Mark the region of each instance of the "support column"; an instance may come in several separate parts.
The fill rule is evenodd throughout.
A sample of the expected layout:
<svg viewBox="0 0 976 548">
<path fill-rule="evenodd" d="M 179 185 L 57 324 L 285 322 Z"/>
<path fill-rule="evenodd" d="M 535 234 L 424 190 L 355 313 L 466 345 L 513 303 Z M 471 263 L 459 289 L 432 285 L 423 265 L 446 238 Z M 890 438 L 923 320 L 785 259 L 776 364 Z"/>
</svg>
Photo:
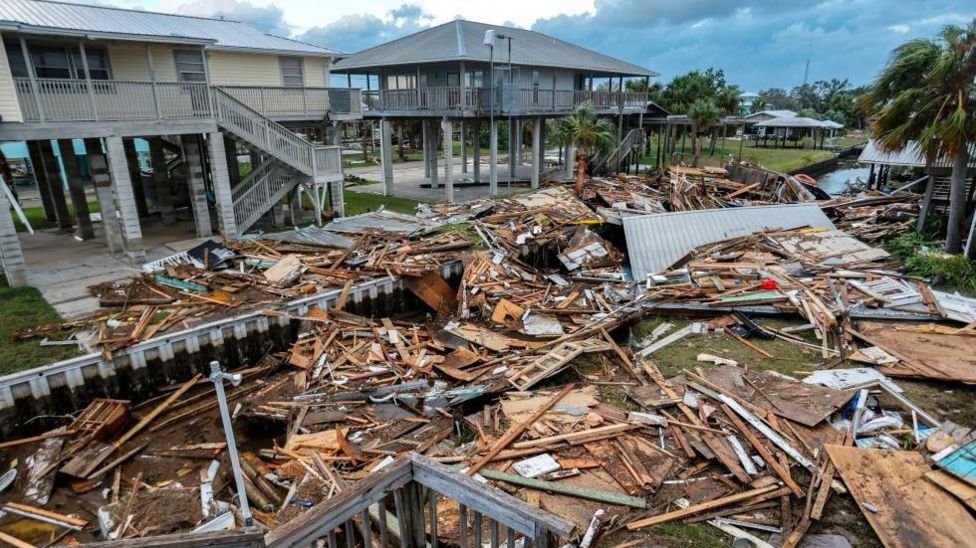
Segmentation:
<svg viewBox="0 0 976 548">
<path fill-rule="evenodd" d="M 481 119 L 476 119 L 473 123 L 472 134 L 473 158 L 473 178 L 476 183 L 481 183 L 481 149 L 480 145 L 481 127 Z"/>
<path fill-rule="evenodd" d="M 516 140 L 516 133 L 515 129 L 516 123 L 515 119 L 510 119 L 508 126 L 508 180 L 510 187 L 515 180 L 515 170 L 517 161 L 515 144 Z"/>
<path fill-rule="evenodd" d="M 228 155 L 225 146 L 224 136 L 220 131 L 209 133 L 207 141 L 213 189 L 215 197 L 217 214 L 222 233 L 228 240 L 234 240 L 239 236 L 234 211 L 233 199 L 230 176 L 228 172 L 229 168 L 226 159 Z"/>
<path fill-rule="evenodd" d="M 520 118 L 515 121 L 515 153 L 516 155 L 515 166 L 520 166 L 524 164 L 524 131 L 523 122 Z"/>
<path fill-rule="evenodd" d="M 429 125 L 428 136 L 430 137 L 429 142 L 429 151 L 428 155 L 430 163 L 430 180 L 431 188 L 435 189 L 439 187 L 438 158 L 437 142 L 439 137 L 438 125 L 436 119 L 426 120 Z"/>
<path fill-rule="evenodd" d="M 425 179 L 430 179 L 429 140 L 429 135 L 428 120 L 422 119 L 421 121 L 422 137 L 421 147 L 422 151 L 424 166 L 424 175 Z"/>
<path fill-rule="evenodd" d="M 156 198 L 156 208 L 160 213 L 162 225 L 169 226 L 176 222 L 174 213 L 172 189 L 169 173 L 167 168 L 163 144 L 161 137 L 153 137 L 148 140 L 150 152 Z"/>
<path fill-rule="evenodd" d="M 394 190 L 393 167 L 392 133 L 391 122 L 385 118 L 380 121 L 381 160 L 383 175 L 384 191 L 384 195 L 393 195 Z"/>
<path fill-rule="evenodd" d="M 236 187 L 241 179 L 240 174 L 240 170 L 237 152 L 237 145 L 235 141 L 223 134 L 223 144 L 225 152 L 227 170 L 231 188 Z"/>
<path fill-rule="evenodd" d="M 90 215 L 84 183 L 74 148 L 72 139 L 63 139 L 58 141 L 59 149 L 66 176 L 68 180 L 69 193 L 75 212 L 76 222 L 76 235 L 83 240 L 89 240 L 95 237 Z"/>
<path fill-rule="evenodd" d="M 454 203 L 453 152 L 453 123 L 449 118 L 444 117 L 441 122 L 443 137 L 444 161 L 444 174 L 445 200 L 449 203 Z"/>
<path fill-rule="evenodd" d="M 301 202 L 301 187 L 299 184 L 291 194 L 291 197 L 289 203 L 289 215 L 292 226 L 296 226 L 298 223 L 298 217 L 300 214 L 302 209 Z"/>
<path fill-rule="evenodd" d="M 207 199 L 202 160 L 200 150 L 199 137 L 195 135 L 185 135 L 180 137 L 182 146 L 189 190 L 189 196 L 195 224 L 197 237 L 207 237 L 212 236 L 213 232 Z"/>
<path fill-rule="evenodd" d="M 575 166 L 576 154 L 575 147 L 572 143 L 567 143 L 566 148 L 566 152 L 564 165 L 565 171 L 565 177 L 571 179 L 575 178 Z"/>
<path fill-rule="evenodd" d="M 490 127 L 489 131 L 490 135 L 489 168 L 489 192 L 490 196 L 494 197 L 498 195 L 498 175 L 497 171 L 498 167 L 498 120 L 492 119 L 490 122 Z"/>
<path fill-rule="evenodd" d="M 121 229 L 125 250 L 130 259 L 135 261 L 145 258 L 145 251 L 143 243 L 136 196 L 129 170 L 131 164 L 127 160 L 125 146 L 121 137 L 111 136 L 105 138 L 109 168 L 114 190 L 118 203 L 118 210 L 121 217 Z"/>
<path fill-rule="evenodd" d="M 5 192 L 0 192 L 0 257 L 8 285 L 12 287 L 19 287 L 27 284 L 27 275 L 24 257 L 11 212 L 11 205 Z"/>
<path fill-rule="evenodd" d="M 46 172 L 40 150 L 40 141 L 27 141 L 27 145 L 31 166 L 38 192 L 41 199 L 46 221 L 54 222 L 58 219 L 47 183 Z"/>
<path fill-rule="evenodd" d="M 533 159 L 531 171 L 531 189 L 538 189 L 539 187 L 541 172 L 541 146 L 542 118 L 540 117 L 533 118 L 532 141 L 532 159 Z"/>
<path fill-rule="evenodd" d="M 129 173 L 129 178 L 132 184 L 135 204 L 139 217 L 144 217 L 148 215 L 148 210 L 138 155 L 135 145 L 135 137 L 128 139 L 123 139 L 123 147 Z"/>
<path fill-rule="evenodd" d="M 468 155 L 467 148 L 467 138 L 466 131 L 467 127 L 464 121 L 459 122 L 460 140 L 461 170 L 462 175 L 468 173 L 467 160 Z"/>
<path fill-rule="evenodd" d="M 285 223 L 284 206 L 283 201 L 280 201 L 271 208 L 271 212 L 272 224 L 277 227 L 284 227 Z"/>
<path fill-rule="evenodd" d="M 59 228 L 63 231 L 71 230 L 73 226 L 68 208 L 59 164 L 49 140 L 44 140 L 39 143 L 42 162 L 48 187 L 56 215 Z"/>
<path fill-rule="evenodd" d="M 109 253 L 115 254 L 123 251 L 123 243 L 118 218 L 111 178 L 109 174 L 107 160 L 102 149 L 101 141 L 97 138 L 87 138 L 85 142 L 86 155 L 101 214 L 102 225 Z"/>
</svg>

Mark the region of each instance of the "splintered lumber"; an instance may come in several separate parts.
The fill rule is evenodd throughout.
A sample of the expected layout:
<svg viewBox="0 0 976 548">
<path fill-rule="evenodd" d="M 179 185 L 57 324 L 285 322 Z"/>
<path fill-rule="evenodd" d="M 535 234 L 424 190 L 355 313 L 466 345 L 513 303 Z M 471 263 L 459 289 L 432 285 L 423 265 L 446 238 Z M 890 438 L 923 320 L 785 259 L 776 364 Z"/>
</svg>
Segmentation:
<svg viewBox="0 0 976 548">
<path fill-rule="evenodd" d="M 679 519 L 699 513 L 732 504 L 768 493 L 780 488 L 776 485 L 769 485 L 769 486 L 742 492 L 708 501 L 671 512 L 631 522 L 626 524 L 627 530 L 633 530 L 642 528 Z"/>
<path fill-rule="evenodd" d="M 0 443 L 0 449 L 5 449 L 11 447 L 32 443 L 45 440 L 51 438 L 67 436 L 73 436 L 78 430 L 56 430 L 30 437 L 22 438 Z"/>
<path fill-rule="evenodd" d="M 558 435 L 544 438 L 514 443 L 512 447 L 516 449 L 523 449 L 549 445 L 553 443 L 564 442 L 575 445 L 607 438 L 626 431 L 640 428 L 644 425 L 636 424 L 617 424 L 608 426 L 595 428 L 582 431 Z"/>
<path fill-rule="evenodd" d="M 747 410 L 735 400 L 723 394 L 716 394 L 719 400 L 744 419 L 799 464 L 814 473 L 816 465 L 791 445 L 777 433 L 768 426 L 758 417 Z"/>
<path fill-rule="evenodd" d="M 88 524 L 87 520 L 80 519 L 24 504 L 13 502 L 8 502 L 3 504 L 2 509 L 8 512 L 32 519 L 61 526 L 75 530 L 80 530 Z"/>
<path fill-rule="evenodd" d="M 723 404 L 722 408 L 725 414 L 733 425 L 753 447 L 759 455 L 793 493 L 798 497 L 804 497 L 804 492 L 802 489 L 793 479 L 787 468 L 780 464 L 778 460 L 773 456 L 752 432 L 727 405 Z"/>
<path fill-rule="evenodd" d="M 490 469 L 484 469 L 479 473 L 484 477 L 490 479 L 539 490 L 602 502 L 609 504 L 639 508 L 647 508 L 645 499 L 611 491 L 577 487 L 559 482 L 527 478 Z"/>
<path fill-rule="evenodd" d="M 0 541 L 8 544 L 16 548 L 36 548 L 36 546 L 32 544 L 23 541 L 6 533 L 0 532 Z"/>
<path fill-rule="evenodd" d="M 565 369 L 571 361 L 581 354 L 585 353 L 609 351 L 613 348 L 611 344 L 598 339 L 586 339 L 588 340 L 565 342 L 521 368 L 513 370 L 508 379 L 521 391 L 527 390 L 539 382 Z"/>
<path fill-rule="evenodd" d="M 404 277 L 404 285 L 416 296 L 440 315 L 449 315 L 452 310 L 456 308 L 456 291 L 435 271 L 428 271 L 418 277 Z"/>
<path fill-rule="evenodd" d="M 517 439 L 526 429 L 530 427 L 560 400 L 574 388 L 574 384 L 568 384 L 549 400 L 527 419 L 514 427 L 491 447 L 485 455 L 469 468 L 466 472 L 469 475 L 473 475 L 502 451 Z"/>
<path fill-rule="evenodd" d="M 931 467 L 920 453 L 913 451 L 893 451 L 826 445 L 825 450 L 867 520 L 886 547 L 949 546 L 968 546 L 976 536 L 976 521 L 957 499 L 925 478 Z"/>
<path fill-rule="evenodd" d="M 98 456 L 88 463 L 85 469 L 83 477 L 87 477 L 90 472 L 94 470 L 115 451 L 121 447 L 140 432 L 154 420 L 168 409 L 188 391 L 202 378 L 202 374 L 196 374 L 194 377 L 185 383 L 151 411 L 136 424 L 111 444 L 111 450 L 101 452 Z"/>
</svg>

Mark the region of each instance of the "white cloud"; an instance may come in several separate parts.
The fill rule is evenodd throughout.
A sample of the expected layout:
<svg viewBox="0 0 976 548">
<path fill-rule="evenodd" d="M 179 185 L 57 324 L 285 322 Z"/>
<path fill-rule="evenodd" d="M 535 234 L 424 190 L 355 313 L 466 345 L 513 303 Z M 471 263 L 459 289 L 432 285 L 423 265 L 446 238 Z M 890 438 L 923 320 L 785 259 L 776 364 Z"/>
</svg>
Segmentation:
<svg viewBox="0 0 976 548">
<path fill-rule="evenodd" d="M 911 29 L 909 25 L 904 24 L 898 24 L 894 25 L 888 26 L 888 30 L 900 34 L 904 34 L 908 33 Z"/>
</svg>

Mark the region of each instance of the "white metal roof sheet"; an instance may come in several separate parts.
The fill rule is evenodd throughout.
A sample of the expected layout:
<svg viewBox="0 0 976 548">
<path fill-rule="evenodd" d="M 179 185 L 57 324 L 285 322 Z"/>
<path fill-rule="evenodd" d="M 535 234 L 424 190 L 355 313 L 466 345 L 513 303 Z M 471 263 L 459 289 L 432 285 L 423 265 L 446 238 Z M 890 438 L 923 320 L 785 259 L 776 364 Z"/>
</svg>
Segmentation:
<svg viewBox="0 0 976 548">
<path fill-rule="evenodd" d="M 926 166 L 925 156 L 920 150 L 916 142 L 911 141 L 902 149 L 895 151 L 885 151 L 875 139 L 869 139 L 858 158 L 858 163 L 916 167 L 920 168 Z M 968 150 L 969 154 L 969 168 L 976 168 L 976 141 L 969 144 Z M 939 158 L 931 166 L 938 168 L 951 168 L 951 160 L 947 158 Z"/>
<path fill-rule="evenodd" d="M 623 217 L 623 223 L 629 260 L 634 279 L 642 282 L 650 275 L 665 270 L 699 246 L 768 229 L 789 229 L 807 226 L 833 229 L 834 225 L 816 203 L 759 206 L 682 212 Z"/>
<path fill-rule="evenodd" d="M 229 20 L 177 15 L 117 8 L 105 6 L 76 4 L 43 0 L 0 0 L 0 27 L 14 27 L 25 31 L 98 34 L 119 38 L 151 37 L 155 39 L 192 40 L 210 42 L 214 48 L 248 51 L 268 51 L 320 56 L 336 56 L 337 52 L 286 38 L 265 34 L 241 22 Z"/>
</svg>

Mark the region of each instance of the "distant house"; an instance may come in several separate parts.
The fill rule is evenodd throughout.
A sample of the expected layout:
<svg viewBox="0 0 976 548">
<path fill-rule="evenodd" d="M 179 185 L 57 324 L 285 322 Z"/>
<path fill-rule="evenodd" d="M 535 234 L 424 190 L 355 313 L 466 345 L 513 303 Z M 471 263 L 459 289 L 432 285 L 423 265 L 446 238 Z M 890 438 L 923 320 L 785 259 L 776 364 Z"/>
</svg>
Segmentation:
<svg viewBox="0 0 976 548">
<path fill-rule="evenodd" d="M 84 151 L 102 211 L 104 237 L 113 251 L 123 251 L 135 261 L 143 257 L 142 226 L 149 213 L 157 213 L 165 224 L 173 220 L 173 207 L 185 204 L 193 217 L 198 236 L 213 234 L 211 214 L 215 215 L 220 233 L 234 239 L 302 182 L 322 194 L 327 185 L 343 180 L 339 150 L 311 140 L 330 132 L 337 121 L 362 117 L 359 90 L 327 88 L 332 66 L 340 54 L 334 51 L 261 32 L 241 22 L 37 0 L 0 0 L 0 141 L 26 141 L 48 218 L 65 228 L 77 226 L 83 238 L 94 237 L 84 198 L 84 186 L 71 140 L 84 140 Z M 149 142 L 153 175 L 144 185 L 133 145 L 136 138 Z M 237 167 L 238 152 L 256 159 L 252 173 L 242 180 Z M 53 149 L 58 147 L 68 181 L 63 183 Z M 65 201 L 66 185 L 78 214 L 70 217 Z M 2 250 L 6 260 L 13 250 Z"/>
<path fill-rule="evenodd" d="M 757 127 L 756 124 L 779 118 L 795 118 L 798 114 L 791 110 L 781 109 L 783 110 L 767 109 L 760 112 L 749 114 L 742 117 L 745 124 L 745 131 L 746 135 L 754 135 L 765 136 L 767 131 L 765 127 Z"/>
<path fill-rule="evenodd" d="M 759 97 L 759 94 L 751 92 L 746 92 L 739 95 L 740 104 L 740 116 L 746 116 L 752 112 L 752 107 L 755 102 Z"/>
<path fill-rule="evenodd" d="M 424 149 L 432 186 L 438 186 L 436 154 L 430 152 L 436 146 L 438 129 L 452 139 L 456 125 L 462 132 L 462 156 L 471 129 L 480 134 L 481 123 L 494 121 L 489 131 L 496 136 L 499 117 L 514 119 L 510 144 L 522 140 L 519 128 L 523 123 L 532 124 L 534 137 L 532 184 L 538 184 L 541 134 L 545 119 L 567 115 L 583 102 L 591 102 L 600 115 L 619 116 L 642 113 L 648 106 L 647 92 L 625 92 L 625 80 L 640 79 L 646 82 L 658 73 L 634 64 L 533 31 L 461 20 L 455 20 L 348 56 L 333 66 L 333 74 L 346 74 L 350 80 L 367 76 L 364 117 L 381 121 L 383 128 L 384 158 L 389 162 L 390 121 L 399 120 L 422 120 L 425 134 Z M 479 147 L 474 147 L 475 159 L 473 166 L 475 179 L 481 179 Z M 386 169 L 384 179 L 392 192 L 392 170 Z M 447 199 L 451 200 L 453 183 L 446 180 Z"/>
</svg>

